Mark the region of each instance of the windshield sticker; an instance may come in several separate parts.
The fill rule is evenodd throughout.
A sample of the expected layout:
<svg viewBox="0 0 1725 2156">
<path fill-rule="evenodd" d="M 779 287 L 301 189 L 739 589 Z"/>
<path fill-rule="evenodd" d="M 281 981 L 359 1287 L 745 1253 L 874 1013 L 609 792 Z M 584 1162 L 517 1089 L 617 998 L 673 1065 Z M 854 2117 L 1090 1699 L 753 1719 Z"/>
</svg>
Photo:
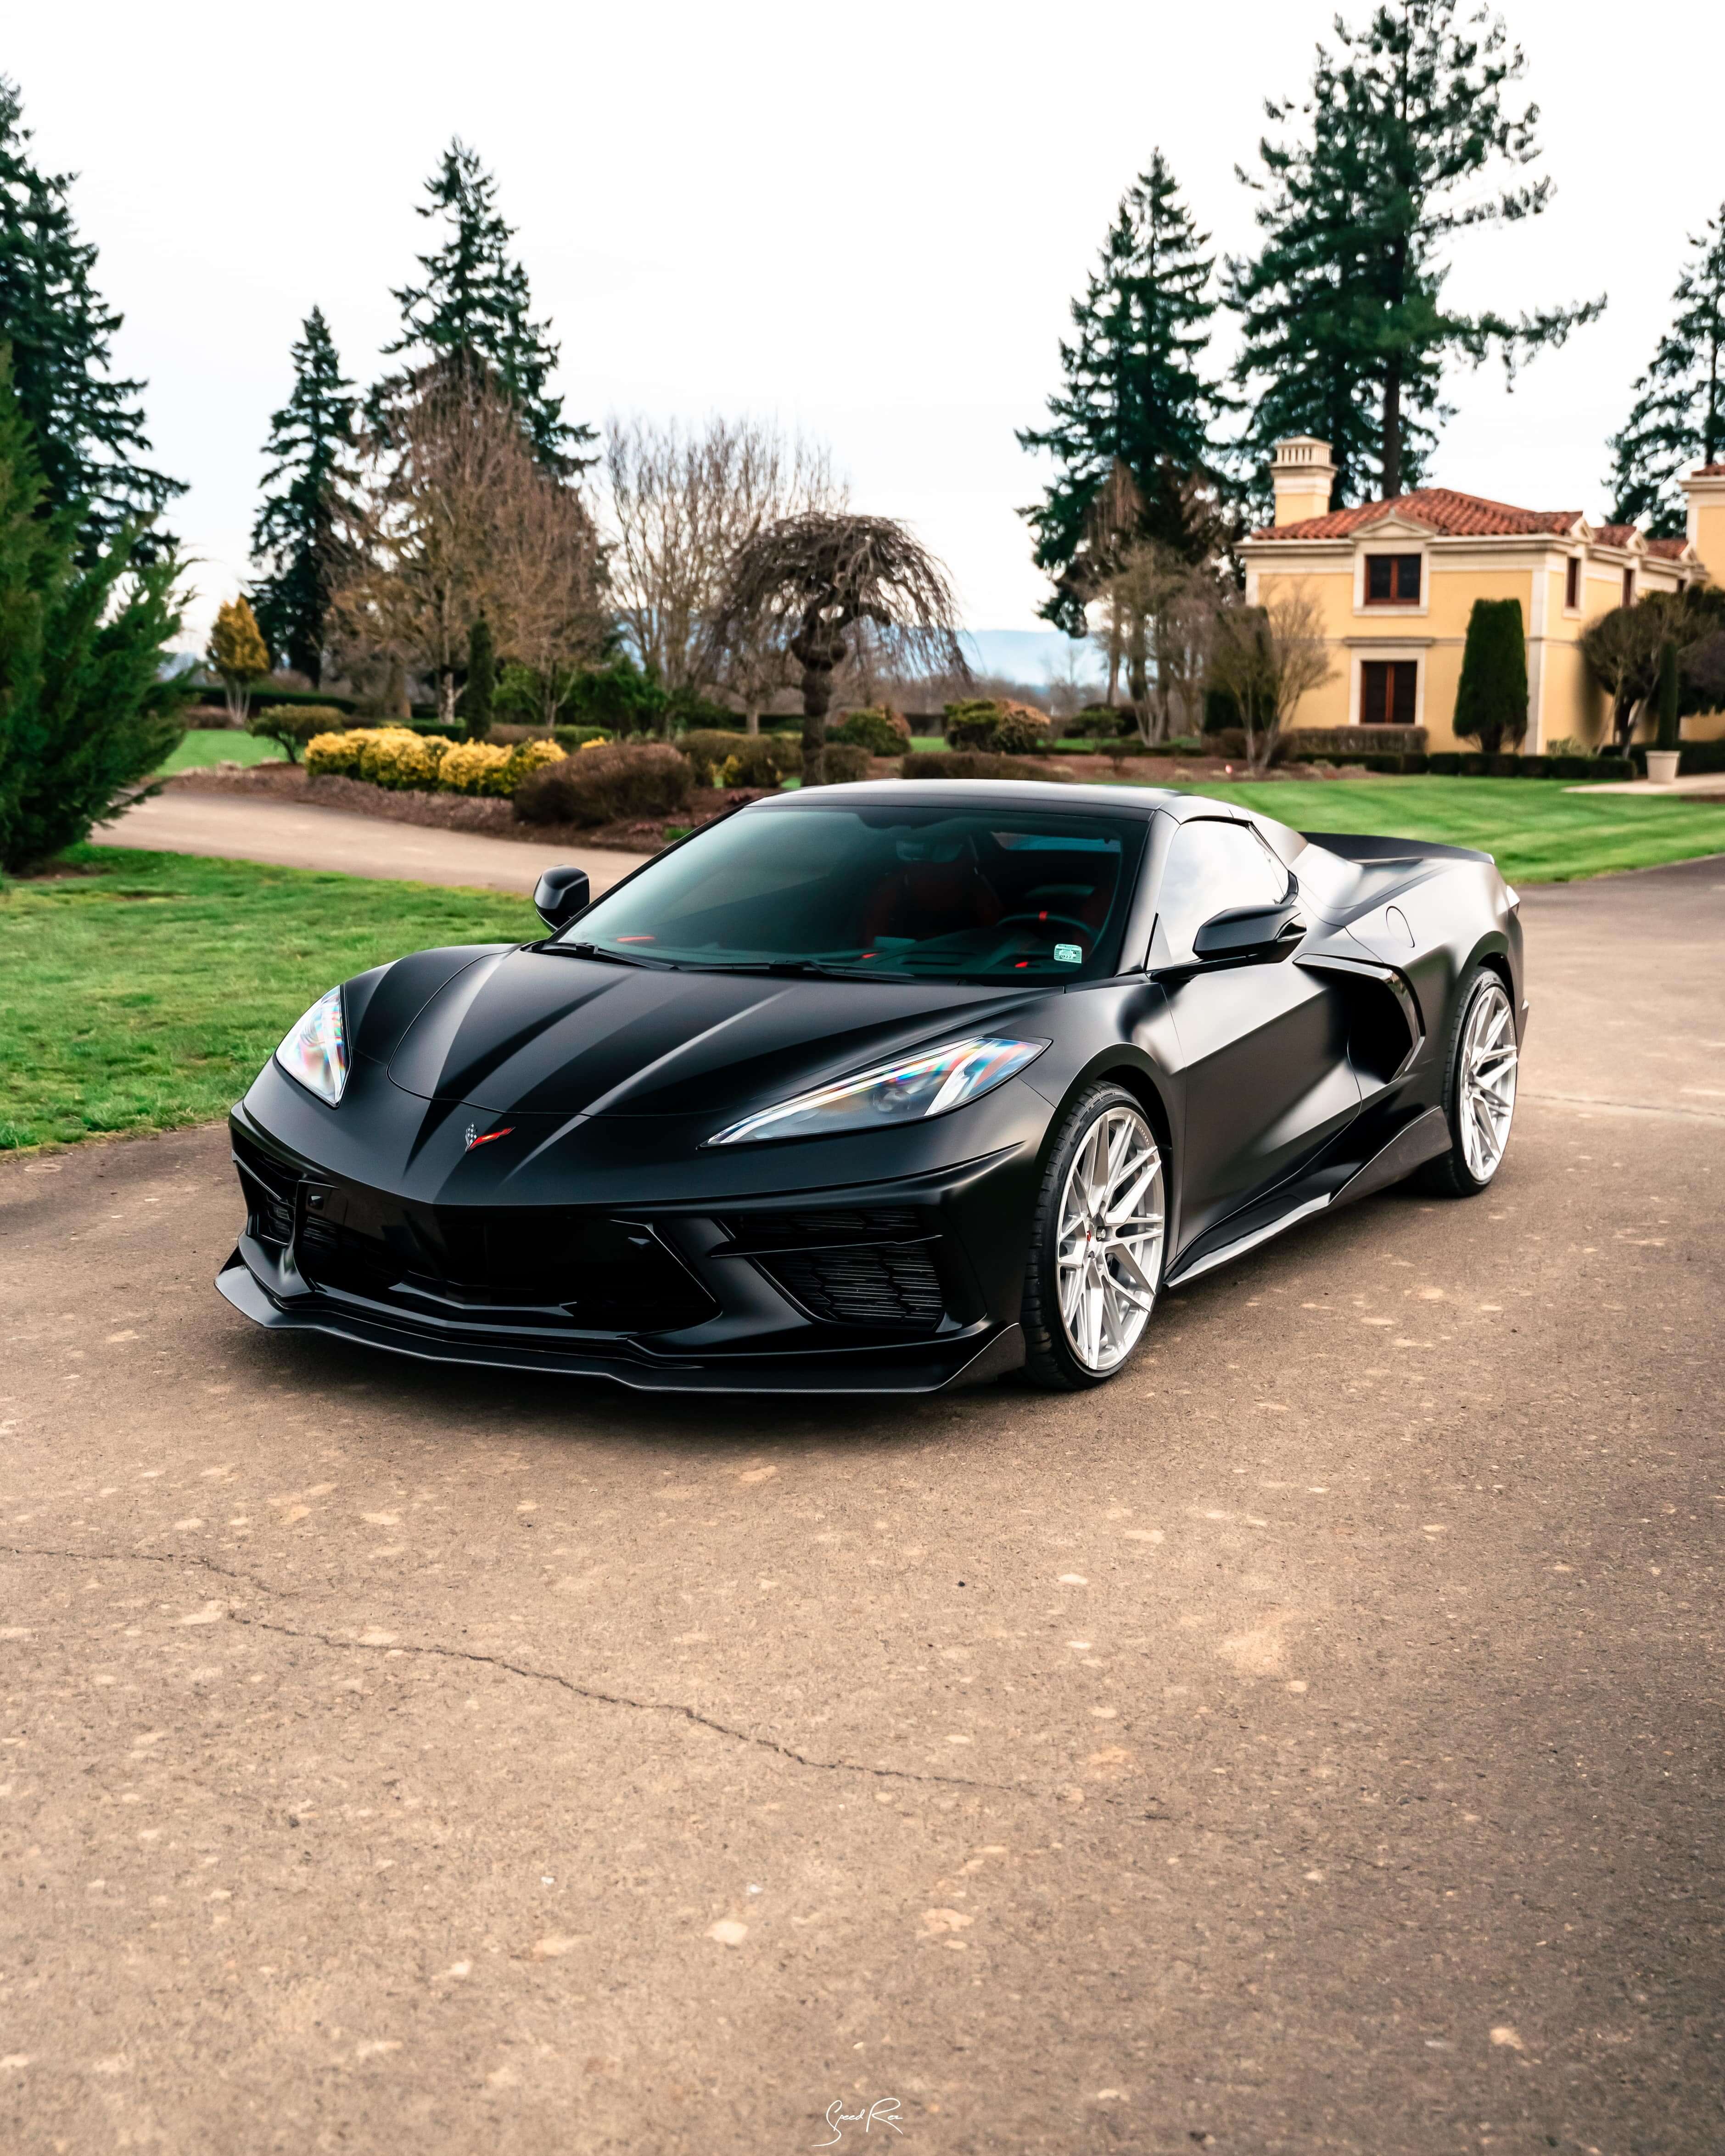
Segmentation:
<svg viewBox="0 0 1725 2156">
<path fill-rule="evenodd" d="M 1081 946 L 1070 943 L 1059 942 L 1055 945 L 1053 953 L 1054 961 L 1060 963 L 1079 964 L 1083 962 L 1083 952 Z"/>
</svg>

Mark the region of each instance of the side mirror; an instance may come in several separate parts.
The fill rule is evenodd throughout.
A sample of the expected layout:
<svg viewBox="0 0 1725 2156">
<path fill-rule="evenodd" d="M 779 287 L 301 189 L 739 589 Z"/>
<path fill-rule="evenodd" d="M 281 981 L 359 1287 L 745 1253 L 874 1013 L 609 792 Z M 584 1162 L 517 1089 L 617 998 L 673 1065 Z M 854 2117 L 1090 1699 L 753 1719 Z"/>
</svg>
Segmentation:
<svg viewBox="0 0 1725 2156">
<path fill-rule="evenodd" d="M 1203 966 L 1281 960 L 1289 955 L 1304 937 L 1305 927 L 1291 895 L 1275 906 L 1234 909 L 1219 913 L 1201 926 L 1193 941 L 1194 958 Z"/>
<path fill-rule="evenodd" d="M 586 872 L 571 866 L 554 866 L 543 872 L 534 891 L 533 904 L 547 927 L 554 931 L 562 928 L 586 909 L 591 901 L 589 878 Z"/>
</svg>

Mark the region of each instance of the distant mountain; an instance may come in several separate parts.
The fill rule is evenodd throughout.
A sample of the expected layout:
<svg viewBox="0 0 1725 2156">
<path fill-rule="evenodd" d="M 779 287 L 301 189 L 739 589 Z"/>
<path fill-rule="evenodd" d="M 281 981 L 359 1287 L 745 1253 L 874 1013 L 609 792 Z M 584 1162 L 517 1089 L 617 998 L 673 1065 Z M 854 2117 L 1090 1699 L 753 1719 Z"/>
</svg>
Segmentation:
<svg viewBox="0 0 1725 2156">
<path fill-rule="evenodd" d="M 1092 646 L 1072 640 L 1058 630 L 980 629 L 963 631 L 961 639 L 973 668 L 981 674 L 1000 676 L 1027 684 L 1048 682 L 1063 677 L 1070 655 L 1077 659 L 1083 679 L 1101 680 L 1101 670 Z"/>
</svg>

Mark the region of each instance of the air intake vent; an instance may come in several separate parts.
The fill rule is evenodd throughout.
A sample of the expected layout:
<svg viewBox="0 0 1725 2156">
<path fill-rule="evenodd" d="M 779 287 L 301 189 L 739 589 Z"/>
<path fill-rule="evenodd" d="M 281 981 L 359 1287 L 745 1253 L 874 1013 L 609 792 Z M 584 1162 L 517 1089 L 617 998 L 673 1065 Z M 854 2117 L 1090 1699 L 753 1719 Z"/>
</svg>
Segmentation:
<svg viewBox="0 0 1725 2156">
<path fill-rule="evenodd" d="M 297 1175 L 256 1148 L 237 1139 L 234 1142 L 234 1155 L 249 1209 L 248 1231 L 259 1241 L 284 1247 L 292 1240 Z"/>
<path fill-rule="evenodd" d="M 925 1242 L 824 1248 L 801 1253 L 783 1250 L 762 1262 L 762 1269 L 812 1317 L 831 1323 L 904 1332 L 929 1332 L 937 1328 L 944 1314 L 944 1299 L 939 1276 Z"/>
<path fill-rule="evenodd" d="M 914 1240 L 927 1235 L 928 1229 L 911 1208 L 875 1208 L 872 1209 L 787 1213 L 765 1213 L 734 1216 L 726 1224 L 737 1246 L 759 1251 Z"/>
</svg>

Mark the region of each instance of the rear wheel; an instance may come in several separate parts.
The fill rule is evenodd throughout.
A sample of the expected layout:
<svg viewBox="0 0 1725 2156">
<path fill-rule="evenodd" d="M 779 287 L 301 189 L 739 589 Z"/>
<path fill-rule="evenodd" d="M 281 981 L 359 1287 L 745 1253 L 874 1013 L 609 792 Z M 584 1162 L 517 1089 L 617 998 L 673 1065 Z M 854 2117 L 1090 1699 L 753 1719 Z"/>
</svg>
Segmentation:
<svg viewBox="0 0 1725 2156">
<path fill-rule="evenodd" d="M 1446 1060 L 1443 1104 L 1451 1135 L 1450 1148 L 1420 1171 L 1425 1188 L 1456 1198 L 1476 1195 L 1489 1185 L 1501 1164 L 1509 1139 L 1516 1095 L 1518 1060 L 1513 1011 L 1508 991 L 1497 973 L 1481 969 L 1459 998 Z"/>
<path fill-rule="evenodd" d="M 1053 1389 L 1079 1389 L 1105 1382 L 1123 1368 L 1140 1341 L 1160 1291 L 1165 1240 L 1166 1186 L 1163 1156 L 1139 1102 L 1121 1086 L 1101 1082 L 1086 1090 L 1063 1115 L 1050 1149 L 1039 1194 L 1022 1308 L 1028 1373 L 1033 1381 Z"/>
</svg>

